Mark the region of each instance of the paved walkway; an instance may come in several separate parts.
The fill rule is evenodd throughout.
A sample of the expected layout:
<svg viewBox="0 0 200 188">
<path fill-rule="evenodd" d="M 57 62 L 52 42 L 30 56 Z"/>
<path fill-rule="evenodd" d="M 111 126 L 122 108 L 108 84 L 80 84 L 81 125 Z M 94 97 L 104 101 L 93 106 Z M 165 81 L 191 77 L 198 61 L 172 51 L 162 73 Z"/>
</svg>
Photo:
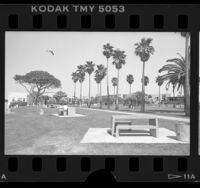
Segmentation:
<svg viewBox="0 0 200 188">
<path fill-rule="evenodd" d="M 104 112 L 113 113 L 125 114 L 139 116 L 143 116 L 151 118 L 152 117 L 153 119 L 153 117 L 155 118 L 156 117 L 160 119 L 164 119 L 171 120 L 180 121 L 189 123 L 190 122 L 190 118 L 184 117 L 183 118 L 179 117 L 165 116 L 153 114 L 145 113 L 138 113 L 130 112 L 116 111 L 101 109 L 84 108 L 83 108 L 79 108 L 82 109 L 87 110 L 100 111 Z"/>
</svg>

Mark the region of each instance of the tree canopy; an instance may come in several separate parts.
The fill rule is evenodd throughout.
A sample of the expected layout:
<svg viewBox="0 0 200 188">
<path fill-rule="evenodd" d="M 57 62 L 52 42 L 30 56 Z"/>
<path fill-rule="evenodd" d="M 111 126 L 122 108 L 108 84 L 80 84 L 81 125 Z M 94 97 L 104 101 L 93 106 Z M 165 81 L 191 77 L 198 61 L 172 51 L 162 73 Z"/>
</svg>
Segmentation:
<svg viewBox="0 0 200 188">
<path fill-rule="evenodd" d="M 118 79 L 117 77 L 113 77 L 111 81 L 113 86 L 115 87 L 116 85 L 117 87 Z"/>
<path fill-rule="evenodd" d="M 178 91 L 180 87 L 184 87 L 185 81 L 186 70 L 185 67 L 186 61 L 185 63 L 185 58 L 183 57 L 179 54 L 180 56 L 180 58 L 175 58 L 167 60 L 166 62 L 170 62 L 169 64 L 165 65 L 160 69 L 159 68 L 159 73 L 165 72 L 166 70 L 166 73 L 160 76 L 159 76 L 158 80 L 159 82 L 163 82 L 167 81 L 166 86 L 167 89 L 170 85 L 171 83 L 175 88 L 177 85 L 177 89 Z"/>
<path fill-rule="evenodd" d="M 77 66 L 77 71 L 76 71 L 78 78 L 78 80 L 81 84 L 85 79 L 85 66 L 84 65 L 81 65 Z"/>
<path fill-rule="evenodd" d="M 156 79 L 156 84 L 157 82 L 158 86 L 161 86 L 162 85 L 164 81 L 159 77 L 161 76 L 157 76 Z"/>
<path fill-rule="evenodd" d="M 132 74 L 128 74 L 126 78 L 126 80 L 130 85 L 134 82 L 134 78 Z"/>
<path fill-rule="evenodd" d="M 45 71 L 33 71 L 29 72 L 24 75 L 15 75 L 14 78 L 15 81 L 23 86 L 31 96 L 35 99 L 35 103 L 37 103 L 38 102 L 38 98 L 45 93 L 47 89 L 52 89 L 61 87 L 61 84 L 60 80 L 59 80 L 52 75 Z"/>
<path fill-rule="evenodd" d="M 86 71 L 89 75 L 93 73 L 92 72 L 94 71 L 95 64 L 91 61 L 87 61 L 85 65 L 85 73 Z"/>
<path fill-rule="evenodd" d="M 148 39 L 142 38 L 140 42 L 135 44 L 136 48 L 135 49 L 135 55 L 140 57 L 141 61 L 144 62 L 148 61 L 150 57 L 151 54 L 152 56 L 155 50 L 154 47 L 149 44 L 151 44 L 153 39 L 151 38 L 146 38 Z"/>
<path fill-rule="evenodd" d="M 73 72 L 71 76 L 72 76 L 72 79 L 75 84 L 78 80 L 78 73 L 77 72 Z"/>
<path fill-rule="evenodd" d="M 58 103 L 62 98 L 67 97 L 67 94 L 66 93 L 62 91 L 59 91 L 55 93 L 53 97 L 55 98 Z"/>
<path fill-rule="evenodd" d="M 103 67 L 105 66 L 101 64 L 99 65 L 97 65 L 97 70 L 95 72 L 95 80 L 97 83 L 101 83 L 101 82 L 104 78 L 106 76 L 107 68 Z"/>
<path fill-rule="evenodd" d="M 125 51 L 122 51 L 118 49 L 114 50 L 114 51 L 112 55 L 113 59 L 113 60 L 112 64 L 115 65 L 116 69 L 121 69 L 122 68 L 122 64 L 123 65 L 127 62 L 125 60 L 126 58 Z"/>
<path fill-rule="evenodd" d="M 149 82 L 149 77 L 148 76 L 144 76 L 144 85 L 147 86 Z M 142 78 L 141 81 L 142 83 Z"/>
<path fill-rule="evenodd" d="M 112 46 L 108 43 L 104 45 L 103 46 L 103 55 L 106 56 L 107 59 L 110 58 L 113 52 L 113 46 Z"/>
</svg>

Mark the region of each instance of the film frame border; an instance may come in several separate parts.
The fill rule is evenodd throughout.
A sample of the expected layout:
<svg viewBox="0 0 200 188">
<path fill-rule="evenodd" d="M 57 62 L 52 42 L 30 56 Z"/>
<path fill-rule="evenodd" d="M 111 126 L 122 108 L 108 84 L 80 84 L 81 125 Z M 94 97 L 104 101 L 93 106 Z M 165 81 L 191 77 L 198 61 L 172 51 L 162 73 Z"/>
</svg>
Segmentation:
<svg viewBox="0 0 200 188">
<path fill-rule="evenodd" d="M 126 12 L 118 14 L 103 13 L 99 14 L 95 13 L 90 14 L 70 13 L 66 15 L 66 27 L 57 27 L 60 14 L 55 13 L 47 14 L 41 13 L 36 19 L 40 26 L 35 28 L 33 26 L 33 15 L 30 11 L 30 5 L 0 5 L 1 14 L 0 25 L 0 48 L 1 60 L 3 63 L 3 67 L 1 76 L 4 83 L 5 79 L 5 59 L 4 55 L 5 51 L 4 47 L 5 43 L 5 31 L 84 31 L 112 31 L 143 32 L 141 31 L 152 32 L 176 32 L 187 31 L 191 33 L 191 61 L 195 63 L 191 64 L 192 75 L 191 78 L 192 83 L 191 88 L 191 117 L 191 121 L 190 134 L 190 156 L 184 156 L 110 156 L 73 156 L 69 155 L 65 156 L 50 156 L 44 155 L 40 156 L 4 155 L 4 121 L 1 127 L 0 158 L 0 165 L 3 169 L 0 169 L 1 181 L 48 181 L 49 178 L 53 181 L 85 181 L 89 174 L 99 169 L 106 169 L 114 174 L 117 181 L 169 181 L 169 174 L 182 176 L 178 179 L 172 179 L 171 181 L 200 181 L 200 168 L 195 164 L 199 164 L 200 160 L 198 152 L 198 89 L 195 85 L 198 84 L 198 66 L 199 56 L 198 52 L 199 46 L 199 37 L 200 25 L 196 18 L 199 14 L 200 5 L 187 5 L 187 9 L 184 5 L 131 5 L 124 4 Z M 112 23 L 114 14 L 115 26 L 111 28 L 108 20 L 108 28 L 105 28 L 107 18 Z M 66 163 L 65 169 L 58 169 L 60 164 Z M 130 19 L 137 20 L 136 25 L 132 26 Z M 1 89 L 1 96 L 4 97 L 4 91 Z M 4 114 L 1 114 L 1 120 L 4 120 Z M 197 179 L 191 179 L 193 173 Z M 80 21 L 85 19 L 84 23 L 82 26 Z M 6 179 L 2 178 L 5 173 Z M 42 26 L 41 23 L 41 16 L 42 14 Z M 90 25 L 88 19 L 91 19 Z"/>
</svg>

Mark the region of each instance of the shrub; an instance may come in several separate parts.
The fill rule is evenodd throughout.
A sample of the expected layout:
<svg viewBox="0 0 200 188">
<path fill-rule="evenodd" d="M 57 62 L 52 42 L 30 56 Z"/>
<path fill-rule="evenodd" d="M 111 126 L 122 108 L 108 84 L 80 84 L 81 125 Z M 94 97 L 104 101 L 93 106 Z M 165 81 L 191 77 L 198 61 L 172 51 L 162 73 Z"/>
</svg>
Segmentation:
<svg viewBox="0 0 200 188">
<path fill-rule="evenodd" d="M 16 105 L 21 106 L 27 106 L 27 102 L 23 101 L 13 101 L 15 102 L 11 102 L 9 106 L 10 107 L 12 107 Z"/>
</svg>

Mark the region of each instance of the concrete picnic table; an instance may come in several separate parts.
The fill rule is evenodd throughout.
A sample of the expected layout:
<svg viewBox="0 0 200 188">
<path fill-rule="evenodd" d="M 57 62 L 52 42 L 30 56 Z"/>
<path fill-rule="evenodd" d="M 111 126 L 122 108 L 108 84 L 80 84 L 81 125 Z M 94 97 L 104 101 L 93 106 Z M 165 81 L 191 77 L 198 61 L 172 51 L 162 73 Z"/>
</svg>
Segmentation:
<svg viewBox="0 0 200 188">
<path fill-rule="evenodd" d="M 157 138 L 158 132 L 158 122 L 157 118 L 149 117 L 136 117 L 132 115 L 112 115 L 111 118 L 111 134 L 113 137 L 116 133 L 116 129 L 117 125 L 119 125 L 123 127 L 123 125 L 125 126 L 130 125 L 130 128 L 134 128 L 134 125 L 132 125 L 132 120 L 149 120 L 149 125 L 141 125 L 137 126 L 136 124 L 135 127 L 135 128 L 140 129 L 140 127 L 139 126 L 141 126 L 141 129 L 144 129 L 144 127 L 148 129 L 151 129 L 152 126 L 156 126 L 154 127 L 155 129 L 155 135 Z"/>
</svg>

